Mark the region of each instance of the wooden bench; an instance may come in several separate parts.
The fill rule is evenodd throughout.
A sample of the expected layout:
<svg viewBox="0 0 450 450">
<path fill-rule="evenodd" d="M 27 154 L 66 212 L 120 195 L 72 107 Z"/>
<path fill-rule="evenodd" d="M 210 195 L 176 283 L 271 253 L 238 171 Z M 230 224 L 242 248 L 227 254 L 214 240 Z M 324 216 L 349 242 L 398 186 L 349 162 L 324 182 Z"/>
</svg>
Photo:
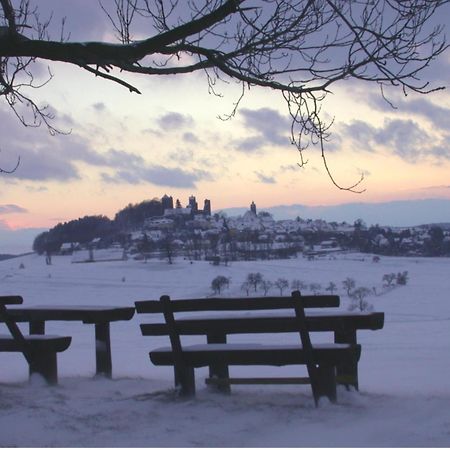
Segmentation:
<svg viewBox="0 0 450 450">
<path fill-rule="evenodd" d="M 27 307 L 11 308 L 8 311 L 10 316 L 17 322 L 28 322 L 30 335 L 44 335 L 45 331 L 46 322 L 51 321 L 78 321 L 95 327 L 95 338 L 94 342 L 95 348 L 96 370 L 96 375 L 100 375 L 112 378 L 112 354 L 111 349 L 110 326 L 112 322 L 131 320 L 136 309 L 132 306 L 82 305 L 40 305 Z"/>
<path fill-rule="evenodd" d="M 57 369 L 57 353 L 64 351 L 68 348 L 71 342 L 71 337 L 65 336 L 37 335 L 31 336 L 24 336 L 14 320 L 10 315 L 6 305 L 15 305 L 22 304 L 23 300 L 21 296 L 2 296 L 0 299 L 0 318 L 8 328 L 10 335 L 0 335 L 0 352 L 21 352 L 24 356 L 29 365 L 29 369 L 30 375 L 37 373 L 41 375 L 49 384 L 56 384 L 58 380 Z"/>
<path fill-rule="evenodd" d="M 167 296 L 162 296 L 160 301 L 139 301 L 135 303 L 137 313 L 164 313 L 165 323 L 141 324 L 142 335 L 168 335 L 172 346 L 152 350 L 149 355 L 153 364 L 174 366 L 176 387 L 180 389 L 180 395 L 195 395 L 195 368 L 209 366 L 210 375 L 206 383 L 219 387 L 221 391 L 229 392 L 231 384 L 270 383 L 282 383 L 311 384 L 314 399 L 317 405 L 319 397 L 326 396 L 332 401 L 336 401 L 336 367 L 354 367 L 359 359 L 361 348 L 357 343 L 345 343 L 311 344 L 308 322 L 303 307 L 339 307 L 339 296 L 310 296 L 302 297 L 296 290 L 291 297 L 273 297 L 230 299 L 206 299 L 172 300 Z M 230 328 L 214 327 L 215 318 L 206 317 L 190 319 L 175 317 L 175 313 L 183 312 L 228 311 L 244 312 L 248 311 L 286 309 L 293 311 L 293 317 L 288 318 L 290 325 L 287 330 L 283 325 L 285 318 L 273 316 L 264 326 L 260 320 L 258 330 L 252 327 L 242 328 L 239 317 L 224 317 L 222 323 L 228 323 Z M 296 365 L 306 365 L 308 377 L 272 378 L 230 378 L 229 373 L 229 366 L 242 366 L 245 365 L 268 365 L 273 366 Z M 236 333 L 247 333 L 298 332 L 300 339 L 298 344 L 265 345 L 261 344 L 231 344 L 226 342 L 226 334 L 233 332 L 233 326 Z M 207 334 L 207 343 L 196 345 L 182 345 L 180 334 Z M 247 316 L 240 318 L 251 325 L 253 319 Z M 292 330 L 292 321 L 296 325 Z"/>
</svg>

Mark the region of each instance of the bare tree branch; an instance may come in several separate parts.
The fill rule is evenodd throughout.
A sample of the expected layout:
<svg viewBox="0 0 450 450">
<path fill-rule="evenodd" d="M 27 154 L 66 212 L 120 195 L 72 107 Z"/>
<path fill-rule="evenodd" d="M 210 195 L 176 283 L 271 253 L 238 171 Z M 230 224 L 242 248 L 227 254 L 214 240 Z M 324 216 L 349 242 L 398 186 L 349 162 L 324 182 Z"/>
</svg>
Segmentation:
<svg viewBox="0 0 450 450">
<path fill-rule="evenodd" d="M 352 79 L 378 84 L 384 98 L 387 86 L 396 87 L 405 92 L 429 93 L 444 87 L 430 85 L 428 80 L 421 79 L 424 70 L 448 48 L 442 26 L 432 26 L 431 19 L 438 17 L 439 9 L 450 0 L 257 0 L 124 0 L 98 1 L 118 41 L 99 42 L 71 42 L 50 39 L 47 33 L 48 22 L 40 20 L 38 8 L 31 5 L 31 0 L 0 0 L 0 93 L 22 122 L 34 126 L 45 124 L 51 132 L 58 132 L 51 124 L 52 118 L 49 111 L 36 105 L 25 91 L 35 88 L 32 67 L 34 60 L 59 61 L 74 65 L 95 75 L 123 86 L 131 92 L 140 93 L 139 89 L 124 79 L 126 74 L 157 75 L 173 75 L 204 71 L 209 89 L 216 95 L 218 83 L 234 81 L 242 86 L 242 96 L 252 87 L 257 86 L 281 92 L 287 104 L 292 121 L 291 138 L 300 155 L 300 166 L 307 162 L 303 155 L 310 143 L 320 147 L 325 168 L 334 183 L 325 158 L 324 146 L 331 124 L 325 124 L 321 118 L 321 104 L 335 84 Z M 28 105 L 32 116 L 30 122 L 18 110 L 19 105 Z M 147 27 L 145 39 L 134 40 L 134 36 L 142 36 L 142 29 L 137 26 L 144 21 Z M 234 105 L 230 117 L 234 115 L 242 97 Z M 361 180 L 348 190 L 355 191 Z"/>
<path fill-rule="evenodd" d="M 11 169 L 5 169 L 1 167 L 0 168 L 0 173 L 11 174 L 15 172 L 19 166 L 20 164 L 20 155 L 17 160 L 17 162 L 15 166 Z"/>
</svg>

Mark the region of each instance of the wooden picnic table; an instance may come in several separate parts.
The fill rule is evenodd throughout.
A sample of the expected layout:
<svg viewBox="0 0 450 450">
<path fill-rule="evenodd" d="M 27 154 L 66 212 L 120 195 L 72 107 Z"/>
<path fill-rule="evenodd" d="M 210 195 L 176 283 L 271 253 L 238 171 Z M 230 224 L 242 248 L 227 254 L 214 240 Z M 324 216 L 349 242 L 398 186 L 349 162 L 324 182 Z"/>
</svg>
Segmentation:
<svg viewBox="0 0 450 450">
<path fill-rule="evenodd" d="M 48 321 L 80 321 L 85 324 L 93 324 L 95 328 L 96 373 L 108 377 L 112 377 L 112 365 L 110 331 L 110 322 L 125 321 L 130 320 L 133 316 L 135 311 L 134 307 L 105 306 L 89 305 L 39 305 L 30 307 L 12 307 L 8 309 L 9 315 L 17 322 L 29 322 L 29 332 L 33 335 L 43 335 L 45 332 L 45 323 Z"/>
</svg>

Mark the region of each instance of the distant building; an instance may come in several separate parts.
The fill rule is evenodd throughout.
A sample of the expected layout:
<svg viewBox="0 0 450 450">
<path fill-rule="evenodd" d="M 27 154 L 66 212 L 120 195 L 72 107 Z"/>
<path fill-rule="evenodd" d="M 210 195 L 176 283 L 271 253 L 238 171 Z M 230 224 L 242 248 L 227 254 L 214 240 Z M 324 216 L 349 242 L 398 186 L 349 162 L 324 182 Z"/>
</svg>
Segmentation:
<svg viewBox="0 0 450 450">
<path fill-rule="evenodd" d="M 206 215 L 210 216 L 211 214 L 211 201 L 209 199 L 205 199 L 204 202 L 204 206 L 203 211 L 204 215 Z"/>
<path fill-rule="evenodd" d="M 191 195 L 188 200 L 188 205 L 184 209 L 179 199 L 176 200 L 174 209 L 174 204 L 173 197 L 165 194 L 161 199 L 161 202 L 164 216 L 187 215 L 194 216 L 200 214 L 206 216 L 211 216 L 211 202 L 208 198 L 204 200 L 204 206 L 203 210 L 198 208 L 198 203 L 195 196 Z"/>
<path fill-rule="evenodd" d="M 59 253 L 62 255 L 69 255 L 73 253 L 73 251 L 74 251 L 80 248 L 80 244 L 77 242 L 65 242 L 61 245 Z"/>
<path fill-rule="evenodd" d="M 173 198 L 171 195 L 170 197 L 165 194 L 162 198 L 161 201 L 163 211 L 167 209 L 173 209 L 174 207 Z"/>
<path fill-rule="evenodd" d="M 194 214 L 197 214 L 198 210 L 198 204 L 196 200 L 195 196 L 191 195 L 189 198 L 189 203 L 187 207 L 189 207 Z"/>
</svg>

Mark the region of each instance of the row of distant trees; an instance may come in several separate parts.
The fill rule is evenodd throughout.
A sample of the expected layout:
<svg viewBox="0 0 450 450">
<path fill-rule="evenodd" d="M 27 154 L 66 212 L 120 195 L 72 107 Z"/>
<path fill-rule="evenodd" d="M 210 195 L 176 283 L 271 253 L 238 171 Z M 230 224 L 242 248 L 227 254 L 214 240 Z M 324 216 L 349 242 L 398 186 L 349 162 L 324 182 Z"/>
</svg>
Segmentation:
<svg viewBox="0 0 450 450">
<path fill-rule="evenodd" d="M 279 292 L 281 297 L 290 286 L 291 290 L 309 291 L 316 295 L 324 291 L 320 283 L 306 283 L 296 278 L 290 282 L 285 278 L 280 277 L 273 281 L 267 279 L 259 272 L 252 272 L 247 275 L 245 280 L 241 285 L 241 291 L 245 292 L 248 297 L 252 291 L 255 293 L 262 291 L 266 297 L 269 291 L 275 289 Z M 374 307 L 367 301 L 367 297 L 378 294 L 375 287 L 370 288 L 363 286 L 357 286 L 355 279 L 348 277 L 342 281 L 342 287 L 351 301 L 349 309 L 364 311 L 370 310 Z M 406 285 L 409 277 L 407 270 L 402 272 L 384 274 L 382 278 L 382 289 L 387 290 L 391 289 L 397 286 L 402 286 Z M 219 295 L 230 286 L 231 278 L 220 275 L 214 278 L 211 283 L 211 289 L 215 295 Z M 338 290 L 338 285 L 334 282 L 329 282 L 325 288 L 325 292 L 334 295 Z"/>
</svg>

